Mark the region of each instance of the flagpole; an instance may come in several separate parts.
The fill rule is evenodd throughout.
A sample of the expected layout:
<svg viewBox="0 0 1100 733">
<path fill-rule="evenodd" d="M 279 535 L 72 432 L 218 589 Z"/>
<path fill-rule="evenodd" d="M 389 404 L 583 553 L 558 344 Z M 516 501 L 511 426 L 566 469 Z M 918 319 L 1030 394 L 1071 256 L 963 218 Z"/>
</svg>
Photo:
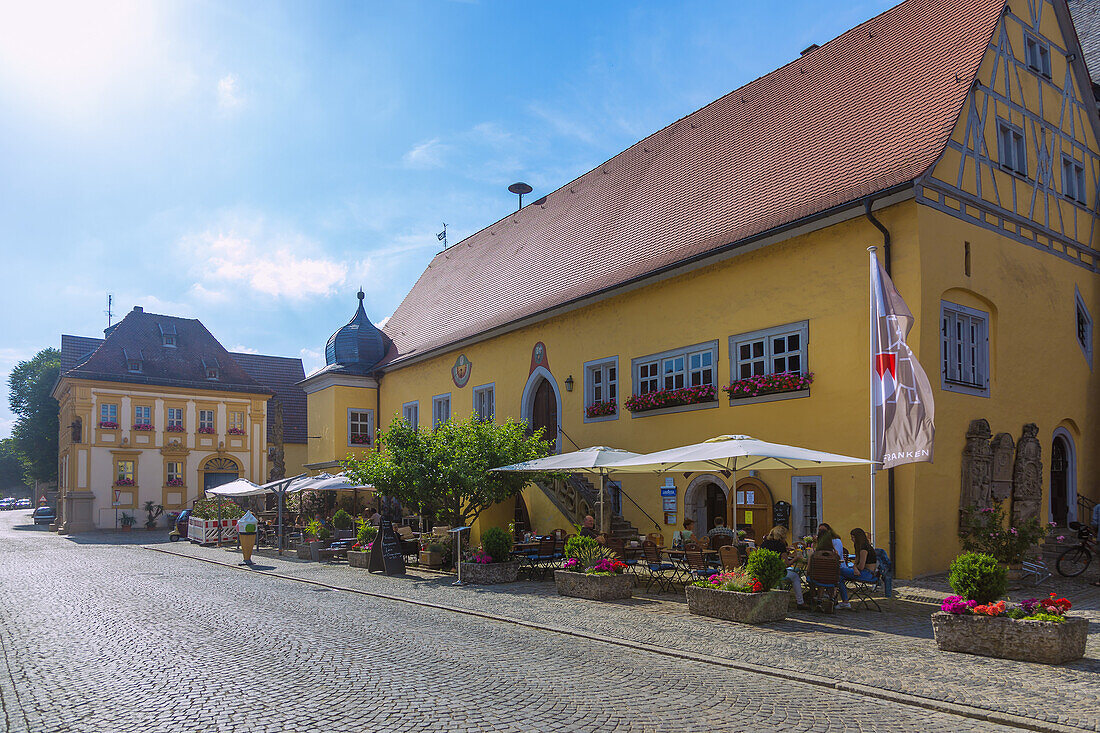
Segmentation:
<svg viewBox="0 0 1100 733">
<path fill-rule="evenodd" d="M 870 361 L 869 382 L 870 469 L 870 540 L 873 544 L 876 540 L 876 467 L 875 462 L 877 445 L 876 434 L 875 373 L 875 335 L 877 326 L 875 308 L 875 269 L 878 265 L 875 246 L 868 247 L 870 269 L 869 274 L 869 357 Z"/>
</svg>

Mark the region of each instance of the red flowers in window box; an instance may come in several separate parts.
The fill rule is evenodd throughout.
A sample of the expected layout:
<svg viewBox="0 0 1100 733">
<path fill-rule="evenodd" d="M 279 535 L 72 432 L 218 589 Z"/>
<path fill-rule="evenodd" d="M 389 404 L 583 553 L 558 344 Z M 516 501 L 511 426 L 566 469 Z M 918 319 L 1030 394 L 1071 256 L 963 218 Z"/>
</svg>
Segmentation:
<svg viewBox="0 0 1100 733">
<path fill-rule="evenodd" d="M 181 487 L 185 486 L 183 478 L 172 478 L 167 480 L 167 486 L 172 487 Z"/>
<path fill-rule="evenodd" d="M 169 425 L 166 429 L 167 432 L 185 432 L 185 428 L 181 425 Z"/>
<path fill-rule="evenodd" d="M 133 479 L 121 477 L 115 480 L 114 485 L 117 486 L 133 486 L 137 483 Z"/>
<path fill-rule="evenodd" d="M 808 389 L 813 380 L 813 373 L 804 374 L 795 372 L 773 374 L 756 376 L 735 381 L 722 389 L 727 392 L 730 399 L 739 399 Z"/>
<path fill-rule="evenodd" d="M 240 428 L 228 428 L 226 432 L 230 435 L 245 435 L 246 433 L 244 429 Z"/>
<path fill-rule="evenodd" d="M 197 432 L 201 434 L 215 434 L 215 428 L 207 426 L 203 426 L 198 428 Z"/>
<path fill-rule="evenodd" d="M 635 394 L 625 401 L 624 405 L 632 412 L 639 412 L 669 407 L 717 401 L 716 386 L 708 384 L 677 389 L 669 389 L 643 394 Z"/>
<path fill-rule="evenodd" d="M 155 428 L 152 424 L 146 423 L 136 424 L 132 425 L 134 431 L 151 431 Z"/>
<path fill-rule="evenodd" d="M 99 427 L 102 429 L 119 429 L 119 423 L 112 421 L 105 421 L 101 420 L 99 423 Z"/>
<path fill-rule="evenodd" d="M 358 434 L 352 433 L 350 436 L 350 443 L 357 445 L 369 445 L 371 441 L 369 434 Z"/>
<path fill-rule="evenodd" d="M 597 402 L 586 406 L 586 416 L 590 418 L 594 418 L 613 415 L 617 412 L 617 401 L 613 399 L 605 401 Z"/>
</svg>

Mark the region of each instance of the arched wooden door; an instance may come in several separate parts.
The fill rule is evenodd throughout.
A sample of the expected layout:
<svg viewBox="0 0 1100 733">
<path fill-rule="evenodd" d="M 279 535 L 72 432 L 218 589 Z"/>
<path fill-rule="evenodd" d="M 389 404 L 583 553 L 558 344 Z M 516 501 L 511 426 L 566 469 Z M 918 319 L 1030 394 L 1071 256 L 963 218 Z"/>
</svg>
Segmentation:
<svg viewBox="0 0 1100 733">
<path fill-rule="evenodd" d="M 1065 439 L 1060 436 L 1056 436 L 1053 441 L 1051 455 L 1051 492 L 1050 496 L 1051 520 L 1061 526 L 1066 526 L 1069 515 L 1069 466 L 1070 454 Z"/>
<path fill-rule="evenodd" d="M 748 538 L 752 539 L 758 544 L 772 528 L 772 518 L 773 504 L 770 490 L 764 482 L 755 477 L 746 477 L 737 481 L 736 490 L 729 494 L 728 514 L 732 517 L 735 500 L 737 505 L 737 513 L 736 528 L 746 530 Z"/>
<path fill-rule="evenodd" d="M 553 388 L 548 380 L 542 379 L 537 388 L 532 403 L 532 412 L 531 427 L 534 431 L 542 427 L 543 431 L 542 439 L 556 444 L 558 436 L 558 428 L 557 399 Z"/>
</svg>

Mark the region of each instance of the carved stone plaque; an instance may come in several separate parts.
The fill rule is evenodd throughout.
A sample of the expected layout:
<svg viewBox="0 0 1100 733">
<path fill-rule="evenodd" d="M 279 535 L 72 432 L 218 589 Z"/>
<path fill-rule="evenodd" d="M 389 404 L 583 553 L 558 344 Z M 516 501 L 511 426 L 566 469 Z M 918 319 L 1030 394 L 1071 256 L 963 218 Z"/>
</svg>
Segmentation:
<svg viewBox="0 0 1100 733">
<path fill-rule="evenodd" d="M 961 488 L 960 495 L 960 509 L 975 506 L 982 508 L 991 506 L 992 488 L 992 449 L 990 444 L 991 432 L 988 422 L 983 418 L 971 421 L 966 434 L 966 444 L 963 451 Z"/>
<path fill-rule="evenodd" d="M 994 437 L 991 444 L 992 452 L 992 481 L 991 485 L 992 497 L 998 501 L 1005 501 L 1012 495 L 1015 445 L 1012 436 L 1007 433 L 1000 433 Z"/>
<path fill-rule="evenodd" d="M 1038 430 L 1036 423 L 1028 423 L 1023 426 L 1022 435 L 1016 447 L 1016 455 L 1013 473 L 1012 506 L 1012 522 L 1017 524 L 1024 520 L 1039 517 L 1042 497 L 1042 478 L 1041 445 L 1036 437 Z"/>
</svg>

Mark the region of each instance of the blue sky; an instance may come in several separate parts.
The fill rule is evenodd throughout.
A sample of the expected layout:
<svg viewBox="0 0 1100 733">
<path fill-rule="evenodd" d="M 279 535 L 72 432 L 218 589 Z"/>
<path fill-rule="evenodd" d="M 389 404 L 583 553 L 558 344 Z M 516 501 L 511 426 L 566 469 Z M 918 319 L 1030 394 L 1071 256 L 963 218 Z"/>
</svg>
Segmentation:
<svg viewBox="0 0 1100 733">
<path fill-rule="evenodd" d="M 0 296 L 0 376 L 44 346 L 59 346 L 60 334 L 101 335 L 108 291 L 120 316 L 132 307 L 200 319 L 227 348 L 302 357 L 308 371 L 323 363 L 323 343 L 354 312 L 356 289 L 363 285 L 369 314 L 377 322 L 391 314 L 439 246 L 435 235 L 447 221 L 451 244 L 505 215 L 516 204 L 506 185 L 521 179 L 546 194 L 670 122 L 795 58 L 809 43 L 822 43 L 892 5 L 878 1 L 758 3 L 670 2 L 297 2 L 113 3 L 10 3 L 0 7 L 0 245 L 6 274 Z M 0 407 L 0 438 L 11 433 L 6 399 Z"/>
</svg>

